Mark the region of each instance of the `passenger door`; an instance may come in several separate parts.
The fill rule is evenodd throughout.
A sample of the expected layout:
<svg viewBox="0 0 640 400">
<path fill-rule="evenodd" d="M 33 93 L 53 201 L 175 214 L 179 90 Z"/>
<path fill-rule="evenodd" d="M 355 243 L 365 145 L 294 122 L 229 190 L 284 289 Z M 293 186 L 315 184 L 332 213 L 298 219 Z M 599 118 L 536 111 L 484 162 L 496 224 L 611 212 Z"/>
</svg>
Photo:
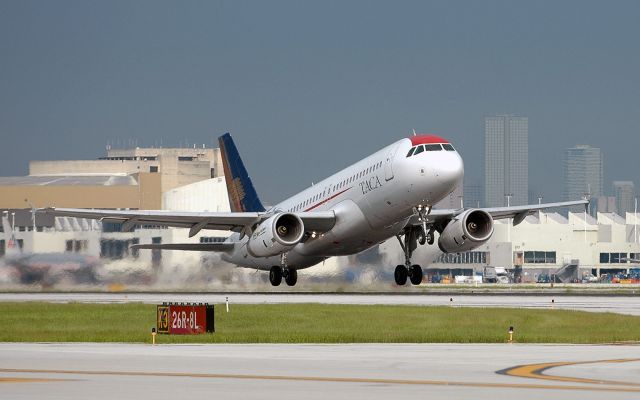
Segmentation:
<svg viewBox="0 0 640 400">
<path fill-rule="evenodd" d="M 393 161 L 396 153 L 399 147 L 399 143 L 390 148 L 386 155 L 385 162 L 385 180 L 388 181 L 394 178 L 393 165 Z"/>
</svg>

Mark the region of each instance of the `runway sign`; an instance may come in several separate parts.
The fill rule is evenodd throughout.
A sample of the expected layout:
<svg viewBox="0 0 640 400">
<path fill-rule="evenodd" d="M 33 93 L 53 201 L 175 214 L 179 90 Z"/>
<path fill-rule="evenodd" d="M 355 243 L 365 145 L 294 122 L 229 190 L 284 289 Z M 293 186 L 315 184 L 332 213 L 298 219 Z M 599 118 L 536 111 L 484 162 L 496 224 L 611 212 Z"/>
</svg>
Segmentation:
<svg viewBox="0 0 640 400">
<path fill-rule="evenodd" d="M 214 319 L 214 305 L 202 303 L 165 303 L 157 306 L 157 332 L 161 334 L 180 334 L 184 335 L 193 334 L 201 334 L 211 332 L 215 332 Z"/>
</svg>

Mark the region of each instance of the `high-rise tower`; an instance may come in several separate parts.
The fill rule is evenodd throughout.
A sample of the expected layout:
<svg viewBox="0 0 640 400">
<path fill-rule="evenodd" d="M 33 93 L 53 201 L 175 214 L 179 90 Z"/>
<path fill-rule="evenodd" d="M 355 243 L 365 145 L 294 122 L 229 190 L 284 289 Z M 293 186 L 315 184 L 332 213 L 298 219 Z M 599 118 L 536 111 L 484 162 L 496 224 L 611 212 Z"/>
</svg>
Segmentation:
<svg viewBox="0 0 640 400">
<path fill-rule="evenodd" d="M 498 115 L 485 118 L 485 206 L 492 207 L 509 205 L 522 205 L 528 203 L 528 118 L 514 115 Z"/>
<path fill-rule="evenodd" d="M 563 200 L 578 200 L 588 195 L 595 200 L 603 195 L 603 157 L 600 149 L 585 145 L 578 145 L 572 148 L 566 149 L 564 153 L 563 168 L 564 185 Z M 571 211 L 580 211 L 581 207 L 577 207 Z"/>
</svg>

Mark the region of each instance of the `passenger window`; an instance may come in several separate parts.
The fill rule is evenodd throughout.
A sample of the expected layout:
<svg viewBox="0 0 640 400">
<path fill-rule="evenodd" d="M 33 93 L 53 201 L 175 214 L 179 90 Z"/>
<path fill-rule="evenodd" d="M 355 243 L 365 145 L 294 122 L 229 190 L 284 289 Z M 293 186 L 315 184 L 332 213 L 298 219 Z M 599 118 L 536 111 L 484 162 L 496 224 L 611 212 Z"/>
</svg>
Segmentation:
<svg viewBox="0 0 640 400">
<path fill-rule="evenodd" d="M 424 147 L 421 145 L 417 147 L 416 148 L 416 149 L 414 153 L 414 155 L 416 155 L 424 151 Z"/>
<path fill-rule="evenodd" d="M 451 144 L 442 144 L 443 148 L 447 151 L 455 151 L 455 150 Z"/>
<path fill-rule="evenodd" d="M 439 144 L 426 144 L 425 147 L 426 151 L 441 151 L 442 149 L 441 145 Z"/>
</svg>

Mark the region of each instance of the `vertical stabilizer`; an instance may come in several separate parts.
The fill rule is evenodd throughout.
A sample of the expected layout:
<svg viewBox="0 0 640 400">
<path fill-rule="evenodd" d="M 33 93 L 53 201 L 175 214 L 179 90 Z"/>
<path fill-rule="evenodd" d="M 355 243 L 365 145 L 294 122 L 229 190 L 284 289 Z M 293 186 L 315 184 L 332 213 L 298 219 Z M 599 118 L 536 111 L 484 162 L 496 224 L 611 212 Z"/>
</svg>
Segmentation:
<svg viewBox="0 0 640 400">
<path fill-rule="evenodd" d="M 229 133 L 226 133 L 219 137 L 219 143 L 230 206 L 231 212 L 263 212 L 265 210 L 257 194 L 232 138 Z"/>
</svg>

